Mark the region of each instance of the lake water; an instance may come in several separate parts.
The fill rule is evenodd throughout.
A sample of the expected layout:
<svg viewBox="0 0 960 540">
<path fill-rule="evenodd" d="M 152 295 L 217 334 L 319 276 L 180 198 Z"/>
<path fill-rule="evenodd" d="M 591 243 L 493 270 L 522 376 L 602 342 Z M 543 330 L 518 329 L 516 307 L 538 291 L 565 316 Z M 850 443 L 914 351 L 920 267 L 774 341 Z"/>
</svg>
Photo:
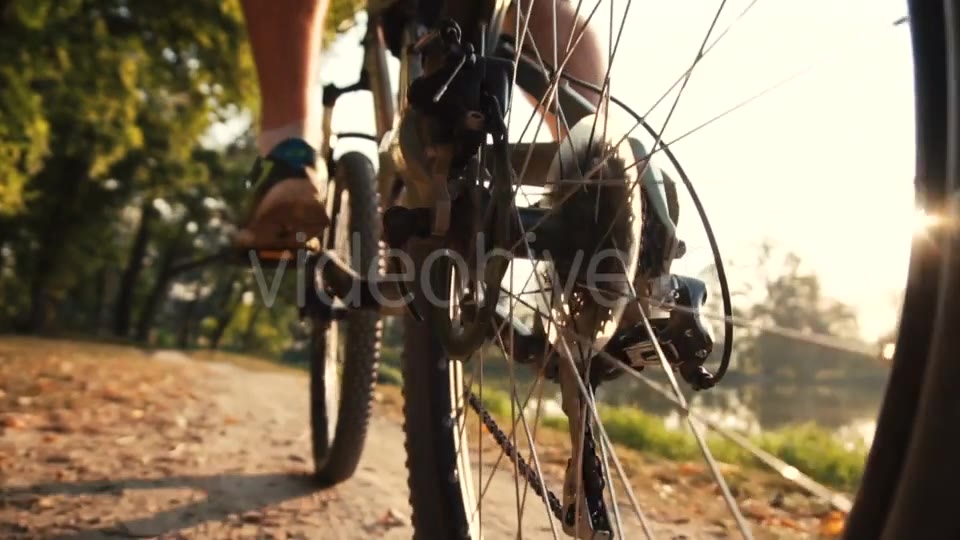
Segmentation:
<svg viewBox="0 0 960 540">
<path fill-rule="evenodd" d="M 753 381 L 725 384 L 707 391 L 691 392 L 680 382 L 689 402 L 698 412 L 725 427 L 741 432 L 754 434 L 793 425 L 811 422 L 835 432 L 842 440 L 871 442 L 876 420 L 885 387 L 877 381 L 852 383 L 846 382 L 812 383 Z M 635 406 L 647 412 L 664 417 L 669 425 L 680 425 L 682 418 L 671 402 L 639 381 L 622 379 L 601 387 L 598 397 L 605 403 Z M 650 373 L 650 377 L 665 383 L 666 378 L 659 374 Z"/>
<path fill-rule="evenodd" d="M 688 401 L 697 412 L 724 427 L 742 433 L 755 434 L 799 424 L 812 423 L 835 433 L 838 438 L 851 444 L 871 442 L 884 389 L 883 384 L 878 381 L 852 383 L 848 382 L 812 383 L 750 381 L 724 382 L 718 387 L 708 391 L 692 392 L 683 382 L 679 381 Z M 681 428 L 683 419 L 673 404 L 659 393 L 634 379 L 622 378 L 616 381 L 604 383 L 598 392 L 598 400 L 605 404 L 635 407 L 647 413 L 661 416 L 669 427 Z M 558 393 L 544 405 L 544 413 L 562 415 Z M 648 370 L 649 377 L 667 386 L 667 379 L 661 373 Z"/>
</svg>

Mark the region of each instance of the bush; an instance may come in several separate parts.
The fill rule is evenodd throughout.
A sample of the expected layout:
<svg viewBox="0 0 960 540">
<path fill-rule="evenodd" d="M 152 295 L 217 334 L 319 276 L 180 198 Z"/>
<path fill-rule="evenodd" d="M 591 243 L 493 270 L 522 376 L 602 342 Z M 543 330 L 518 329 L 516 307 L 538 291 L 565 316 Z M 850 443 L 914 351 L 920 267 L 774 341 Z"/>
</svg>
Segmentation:
<svg viewBox="0 0 960 540">
<path fill-rule="evenodd" d="M 764 449 L 796 467 L 817 480 L 830 485 L 848 489 L 855 489 L 862 477 L 866 451 L 864 447 L 849 449 L 829 432 L 813 424 L 804 424 L 771 432 L 760 437 L 759 444 Z"/>
</svg>

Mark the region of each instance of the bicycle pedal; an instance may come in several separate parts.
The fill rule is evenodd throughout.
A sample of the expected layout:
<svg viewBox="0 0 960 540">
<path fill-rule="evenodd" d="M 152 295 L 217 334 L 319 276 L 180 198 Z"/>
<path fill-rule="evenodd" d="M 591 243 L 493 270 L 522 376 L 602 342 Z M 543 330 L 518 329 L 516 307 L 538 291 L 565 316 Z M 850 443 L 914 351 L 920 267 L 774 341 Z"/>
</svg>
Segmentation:
<svg viewBox="0 0 960 540">
<path fill-rule="evenodd" d="M 344 313 L 352 309 L 371 310 L 389 310 L 395 306 L 385 304 L 386 299 L 392 304 L 399 298 L 390 298 L 379 289 L 381 282 L 365 279 L 344 261 L 329 251 L 319 251 L 308 256 L 308 262 L 313 270 L 319 272 L 322 291 L 309 286 L 306 301 L 310 309 L 319 310 L 324 317 L 343 316 L 335 313 L 338 309 Z M 418 321 L 425 320 L 411 303 L 413 296 L 402 281 L 397 281 L 396 285 L 400 294 L 399 300 L 403 300 L 406 310 Z M 342 300 L 343 306 L 333 306 L 334 299 Z M 387 314 L 396 314 L 388 311 Z"/>
</svg>

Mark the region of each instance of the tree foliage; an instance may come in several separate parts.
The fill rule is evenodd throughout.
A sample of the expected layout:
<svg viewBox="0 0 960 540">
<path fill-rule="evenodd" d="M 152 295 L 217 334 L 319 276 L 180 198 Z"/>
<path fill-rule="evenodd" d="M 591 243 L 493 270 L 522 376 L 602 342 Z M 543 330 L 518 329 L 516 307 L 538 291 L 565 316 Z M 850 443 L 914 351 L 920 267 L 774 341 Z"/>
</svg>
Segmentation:
<svg viewBox="0 0 960 540">
<path fill-rule="evenodd" d="M 241 178 L 255 155 L 251 132 L 215 149 L 201 143 L 219 122 L 246 114 L 256 117 L 257 87 L 239 0 L 182 1 L 83 0 L 0 0 L 0 328 L 49 329 L 104 333 L 151 342 L 248 349 L 278 355 L 297 349 L 297 309 L 288 301 L 262 306 L 251 275 L 214 262 L 235 223 L 245 195 Z M 815 275 L 805 272 L 795 256 L 776 261 L 767 251 L 758 265 L 780 265 L 770 278 L 749 280 L 753 288 L 737 290 L 737 315 L 781 327 L 835 336 L 856 334 L 856 317 L 849 307 L 826 298 Z M 841 361 L 833 353 L 772 334 L 738 332 L 738 371 L 780 377 L 817 377 Z M 363 0 L 333 0 L 327 20 L 327 36 L 354 17 Z"/>
<path fill-rule="evenodd" d="M 157 197 L 184 198 L 199 191 L 216 192 L 226 178 L 213 178 L 209 164 L 196 159 L 199 138 L 217 119 L 252 106 L 255 90 L 251 58 L 238 2 L 131 2 L 127 0 L 10 0 L 0 4 L 0 177 L 0 229 L 4 243 L 4 266 L 21 279 L 14 287 L 4 287 L 7 304 L 22 311 L 28 305 L 27 326 L 44 327 L 72 288 L 79 287 L 105 268 L 125 265 L 125 250 L 140 219 L 149 219 L 150 213 L 130 213 L 130 207 L 148 209 Z"/>
<path fill-rule="evenodd" d="M 282 327 L 296 319 L 296 307 L 275 308 L 255 317 L 240 299 L 255 286 L 249 276 L 216 262 L 246 197 L 242 178 L 255 155 L 251 132 L 226 145 L 204 146 L 213 127 L 221 121 L 257 115 L 257 88 L 240 0 L 217 0 L 196 2 L 111 0 L 0 0 L 0 328 L 108 333 L 141 340 L 168 340 L 228 347 L 248 345 L 273 354 L 283 348 Z M 326 35 L 352 18 L 361 5 L 359 0 L 331 1 Z"/>
</svg>

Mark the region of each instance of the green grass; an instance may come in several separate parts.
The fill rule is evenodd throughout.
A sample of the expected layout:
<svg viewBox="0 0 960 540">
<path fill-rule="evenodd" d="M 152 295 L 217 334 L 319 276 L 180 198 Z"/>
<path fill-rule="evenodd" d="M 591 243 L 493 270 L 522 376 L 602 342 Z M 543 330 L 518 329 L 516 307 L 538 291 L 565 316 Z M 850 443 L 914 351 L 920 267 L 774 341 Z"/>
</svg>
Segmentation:
<svg viewBox="0 0 960 540">
<path fill-rule="evenodd" d="M 389 365 L 381 363 L 378 368 L 378 376 L 377 380 L 378 384 L 384 384 L 394 386 L 400 386 L 402 383 L 402 374 L 400 370 Z"/>
<path fill-rule="evenodd" d="M 866 448 L 849 449 L 827 430 L 812 424 L 802 424 L 772 431 L 750 438 L 754 444 L 794 466 L 817 481 L 838 489 L 854 490 L 862 478 Z M 642 453 L 680 461 L 701 459 L 701 453 L 690 431 L 669 429 L 660 417 L 632 408 L 600 405 L 598 412 L 607 433 L 615 443 Z M 715 458 L 724 462 L 754 468 L 764 467 L 753 455 L 721 436 L 710 434 L 707 440 Z M 495 416 L 510 418 L 510 398 L 506 392 L 485 388 L 482 399 L 485 407 Z M 567 429 L 567 419 L 563 416 L 549 416 L 542 419 L 542 426 L 563 430 Z"/>
</svg>

